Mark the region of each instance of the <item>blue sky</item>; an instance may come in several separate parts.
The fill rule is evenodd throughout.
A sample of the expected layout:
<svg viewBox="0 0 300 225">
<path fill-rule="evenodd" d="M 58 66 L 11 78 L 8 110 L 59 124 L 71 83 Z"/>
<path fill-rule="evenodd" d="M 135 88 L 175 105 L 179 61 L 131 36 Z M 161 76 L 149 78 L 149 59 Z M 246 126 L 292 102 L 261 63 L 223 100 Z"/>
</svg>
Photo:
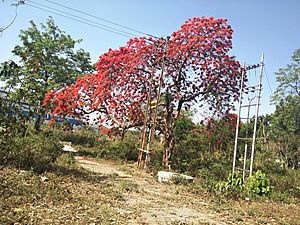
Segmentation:
<svg viewBox="0 0 300 225">
<path fill-rule="evenodd" d="M 189 18 L 196 16 L 213 16 L 217 18 L 226 18 L 234 30 L 232 53 L 243 63 L 252 64 L 257 64 L 263 51 L 265 55 L 265 67 L 270 86 L 265 76 L 263 82 L 262 104 L 260 114 L 272 113 L 275 107 L 269 104 L 271 90 L 275 90 L 277 85 L 274 72 L 288 64 L 293 51 L 300 47 L 300 0 L 266 0 L 262 1 L 256 0 L 249 1 L 227 0 L 147 0 L 114 0 L 104 1 L 88 0 L 84 1 L 58 0 L 53 1 L 103 18 L 156 36 L 166 36 L 177 30 Z M 43 11 L 38 10 L 26 5 L 21 5 L 18 10 L 18 16 L 13 25 L 3 32 L 0 38 L 0 62 L 10 59 L 17 60 L 10 52 L 19 41 L 18 37 L 20 29 L 26 29 L 29 25 L 28 21 L 32 20 L 37 24 L 45 21 L 50 14 L 60 28 L 68 33 L 75 39 L 83 39 L 82 43 L 78 46 L 91 53 L 92 62 L 96 62 L 99 56 L 110 48 L 117 48 L 125 43 L 128 38 L 83 24 Z M 0 27 L 4 27 L 10 22 L 14 15 L 14 8 L 10 6 L 14 1 L 6 0 L 4 2 L 0 1 Z M 65 11 L 68 11 L 44 0 L 26 1 L 33 5 L 39 3 Z M 252 71 L 253 81 L 255 81 L 255 75 Z M 97 22 L 113 26 L 102 21 Z"/>
</svg>

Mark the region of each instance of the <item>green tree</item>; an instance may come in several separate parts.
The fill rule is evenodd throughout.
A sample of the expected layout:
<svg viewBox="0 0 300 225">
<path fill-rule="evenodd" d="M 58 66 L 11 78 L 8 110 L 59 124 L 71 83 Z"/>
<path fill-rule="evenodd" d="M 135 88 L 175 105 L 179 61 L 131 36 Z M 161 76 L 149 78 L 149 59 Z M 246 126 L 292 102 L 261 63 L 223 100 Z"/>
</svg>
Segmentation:
<svg viewBox="0 0 300 225">
<path fill-rule="evenodd" d="M 282 100 L 276 107 L 276 109 L 272 117 L 271 133 L 273 141 L 275 142 L 274 149 L 287 166 L 296 168 L 300 159 L 300 96 L 288 96 L 284 101 Z"/>
<path fill-rule="evenodd" d="M 265 114 L 267 115 L 262 115 L 258 116 L 257 123 L 256 146 L 256 150 L 268 150 L 268 141 L 270 138 L 270 128 L 272 121 L 272 115 Z M 248 123 L 243 123 L 241 127 L 240 128 L 241 137 L 245 137 L 252 138 L 253 136 L 254 127 L 255 121 L 255 116 L 253 116 Z M 242 148 L 242 153 L 244 150 L 244 145 Z"/>
<path fill-rule="evenodd" d="M 277 152 L 279 157 L 284 161 L 286 166 L 293 167 L 297 167 L 300 156 L 300 86 L 300 49 L 297 49 L 293 54 L 291 58 L 291 63 L 285 68 L 280 68 L 278 72 L 276 73 L 277 77 L 278 86 L 272 100 L 276 103 L 276 110 L 272 116 L 271 127 L 271 139 L 275 144 L 273 148 Z"/>
<path fill-rule="evenodd" d="M 32 21 L 30 21 L 30 27 L 25 30 L 21 30 L 20 36 L 21 44 L 16 46 L 11 52 L 20 58 L 20 66 L 11 61 L 4 62 L 0 68 L 0 72 L 1 80 L 6 81 L 6 88 L 12 91 L 10 98 L 19 101 L 24 101 L 34 106 L 34 113 L 37 117 L 35 123 L 35 127 L 38 131 L 41 123 L 41 118 L 45 113 L 42 104 L 45 94 L 52 89 L 58 89 L 73 84 L 78 76 L 87 73 L 91 73 L 94 69 L 91 63 L 89 54 L 82 49 L 75 50 L 75 45 L 82 40 L 73 40 L 70 35 L 59 29 L 54 23 L 53 19 L 49 17 L 45 25 L 41 23 L 41 29 Z"/>
<path fill-rule="evenodd" d="M 280 68 L 278 72 L 274 74 L 276 74 L 276 78 L 279 85 L 278 86 L 272 99 L 273 101 L 278 103 L 279 101 L 284 99 L 289 95 L 296 96 L 300 96 L 300 49 L 297 49 L 293 54 L 291 58 L 291 64 L 288 64 L 286 68 Z"/>
</svg>

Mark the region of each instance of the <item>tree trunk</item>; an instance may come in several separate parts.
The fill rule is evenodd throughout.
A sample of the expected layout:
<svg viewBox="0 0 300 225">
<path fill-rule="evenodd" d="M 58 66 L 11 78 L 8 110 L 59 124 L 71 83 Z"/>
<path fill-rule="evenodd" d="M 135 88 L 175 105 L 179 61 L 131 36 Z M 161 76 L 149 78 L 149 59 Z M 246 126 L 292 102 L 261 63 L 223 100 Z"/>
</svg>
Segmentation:
<svg viewBox="0 0 300 225">
<path fill-rule="evenodd" d="M 42 122 L 41 115 L 37 115 L 37 117 L 35 121 L 34 128 L 34 129 L 36 132 L 40 131 L 41 123 Z"/>
<path fill-rule="evenodd" d="M 123 141 L 124 141 L 125 137 L 125 134 L 127 130 L 126 129 L 122 129 L 120 132 L 120 140 Z"/>
<path fill-rule="evenodd" d="M 41 105 L 39 105 L 37 110 L 36 113 L 37 118 L 36 119 L 34 125 L 34 130 L 37 132 L 39 132 L 42 124 L 43 122 L 43 116 L 45 115 L 45 111 Z"/>
<path fill-rule="evenodd" d="M 171 168 L 170 164 L 169 164 L 173 149 L 174 149 L 175 143 L 175 139 L 172 134 L 168 134 L 166 135 L 171 135 L 165 138 L 164 146 L 163 161 L 163 165 L 165 169 L 171 170 Z"/>
<path fill-rule="evenodd" d="M 169 165 L 171 156 L 175 145 L 175 138 L 173 134 L 174 129 L 177 118 L 179 118 L 181 110 L 183 103 L 182 101 L 179 101 L 175 114 L 173 107 L 167 102 L 165 118 L 164 135 L 165 141 L 164 139 L 164 143 L 163 163 L 164 168 L 170 170 L 171 166 Z"/>
</svg>

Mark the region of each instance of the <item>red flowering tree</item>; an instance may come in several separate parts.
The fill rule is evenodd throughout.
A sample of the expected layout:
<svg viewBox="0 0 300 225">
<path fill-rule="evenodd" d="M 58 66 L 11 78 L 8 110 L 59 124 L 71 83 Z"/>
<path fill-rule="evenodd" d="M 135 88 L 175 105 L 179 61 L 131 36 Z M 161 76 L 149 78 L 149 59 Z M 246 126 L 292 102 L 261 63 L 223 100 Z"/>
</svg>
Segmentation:
<svg viewBox="0 0 300 225">
<path fill-rule="evenodd" d="M 60 90 L 54 90 L 46 95 L 44 103 L 52 108 L 52 114 L 66 114 L 80 117 L 84 117 L 93 112 L 97 114 L 96 119 L 100 125 L 105 124 L 125 130 L 131 127 L 138 127 L 142 125 L 149 86 L 151 86 L 153 98 L 157 98 L 156 94 L 161 73 L 163 73 L 163 78 L 161 95 L 165 100 L 160 129 L 164 136 L 164 150 L 163 163 L 165 167 L 169 167 L 169 162 L 175 142 L 173 133 L 175 123 L 183 107 L 188 108 L 195 102 L 209 104 L 209 109 L 214 113 L 223 114 L 229 111 L 233 101 L 238 98 L 241 68 L 239 62 L 227 54 L 232 47 L 231 39 L 233 31 L 224 19 L 203 18 L 191 18 L 167 39 L 136 38 L 129 40 L 125 46 L 115 50 L 110 50 L 98 59 L 96 74 L 87 74 L 84 78 L 79 78 L 75 84 Z"/>
<path fill-rule="evenodd" d="M 54 90 L 46 95 L 44 105 L 51 106 L 53 115 L 58 114 L 66 114 L 86 119 L 89 119 L 89 114 L 94 113 L 98 114 L 93 116 L 99 125 L 103 124 L 124 129 L 141 125 L 143 114 L 143 110 L 142 106 L 147 96 L 148 81 L 151 75 L 151 68 L 154 64 L 153 53 L 154 47 L 148 44 L 145 38 L 136 38 L 129 41 L 126 46 L 116 50 L 110 50 L 99 58 L 97 65 L 97 69 L 95 74 L 87 74 L 84 78 L 79 78 L 75 84 L 60 90 Z"/>
</svg>

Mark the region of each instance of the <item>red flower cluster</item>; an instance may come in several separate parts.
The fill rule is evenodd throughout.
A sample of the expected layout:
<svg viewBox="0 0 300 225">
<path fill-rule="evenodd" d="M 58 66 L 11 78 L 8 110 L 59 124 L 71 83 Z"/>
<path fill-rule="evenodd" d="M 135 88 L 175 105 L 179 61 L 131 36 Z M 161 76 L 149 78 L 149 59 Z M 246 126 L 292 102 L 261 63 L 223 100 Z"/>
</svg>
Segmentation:
<svg viewBox="0 0 300 225">
<path fill-rule="evenodd" d="M 167 49 L 165 40 L 141 37 L 129 40 L 126 45 L 116 50 L 110 50 L 99 58 L 96 72 L 77 79 L 76 83 L 60 90 L 53 90 L 46 95 L 44 105 L 50 107 L 53 115 L 68 115 L 83 117 L 93 112 L 99 113 L 95 117 L 98 123 L 125 128 L 134 127 L 142 122 L 150 81 L 152 80 L 153 97 L 155 97 L 163 61 L 165 61 L 165 67 L 162 91 L 163 96 L 167 91 L 171 98 L 171 104 L 175 107 L 180 102 L 188 106 L 193 100 L 204 101 L 210 104 L 212 111 L 225 112 L 230 106 L 232 101 L 237 99 L 240 80 L 241 67 L 238 61 L 227 55 L 232 46 L 231 40 L 233 31 L 225 19 L 203 18 L 190 18 L 180 29 L 172 34 L 167 41 Z"/>
</svg>

